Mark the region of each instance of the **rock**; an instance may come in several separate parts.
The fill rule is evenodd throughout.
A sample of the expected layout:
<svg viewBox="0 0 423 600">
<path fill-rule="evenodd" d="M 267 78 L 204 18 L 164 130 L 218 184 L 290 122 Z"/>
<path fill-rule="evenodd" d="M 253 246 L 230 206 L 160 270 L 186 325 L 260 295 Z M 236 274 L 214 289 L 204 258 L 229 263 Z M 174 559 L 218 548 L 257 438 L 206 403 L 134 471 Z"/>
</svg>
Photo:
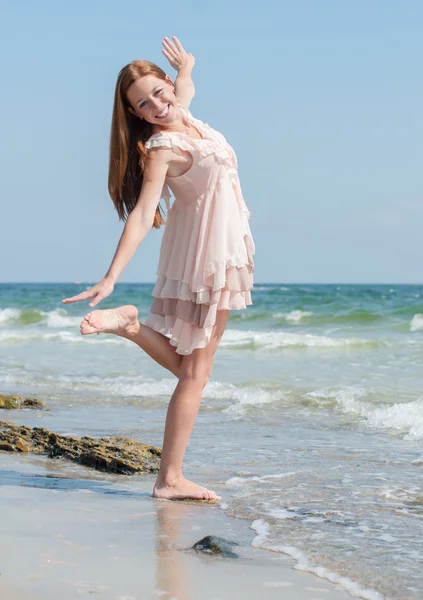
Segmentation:
<svg viewBox="0 0 423 600">
<path fill-rule="evenodd" d="M 48 408 L 46 404 L 45 404 L 41 401 L 35 398 L 26 398 L 23 403 L 22 408 L 31 408 L 35 409 L 48 410 Z"/>
<path fill-rule="evenodd" d="M 202 552 L 207 554 L 220 555 L 226 558 L 238 558 L 238 555 L 232 551 L 232 547 L 240 545 L 238 543 L 229 541 L 223 538 L 215 536 L 206 536 L 200 540 L 193 545 L 192 549 L 198 552 Z"/>
<path fill-rule="evenodd" d="M 39 454 L 46 454 L 51 458 L 60 457 L 102 471 L 111 473 L 126 474 L 158 472 L 161 453 L 159 448 L 121 437 L 105 437 L 100 439 L 88 437 L 79 438 L 60 435 L 43 428 L 37 427 L 32 429 L 25 426 L 19 426 L 0 420 L 0 450 L 19 452 L 29 452 Z"/>
<path fill-rule="evenodd" d="M 0 394 L 0 409 L 11 409 L 30 408 L 37 409 L 48 410 L 48 407 L 41 401 L 35 398 L 25 398 L 21 396 Z"/>
</svg>

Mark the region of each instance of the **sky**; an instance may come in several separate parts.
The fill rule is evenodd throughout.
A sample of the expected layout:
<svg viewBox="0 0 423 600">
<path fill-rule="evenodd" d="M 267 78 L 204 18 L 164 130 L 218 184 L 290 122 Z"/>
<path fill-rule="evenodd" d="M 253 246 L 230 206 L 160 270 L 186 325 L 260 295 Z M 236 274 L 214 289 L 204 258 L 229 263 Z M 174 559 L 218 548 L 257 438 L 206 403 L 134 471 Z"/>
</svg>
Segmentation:
<svg viewBox="0 0 423 600">
<path fill-rule="evenodd" d="M 423 247 L 422 159 L 423 155 L 423 3 L 419 0 L 259 0 L 170 1 L 152 2 L 104 0 L 42 1 L 0 0 L 1 135 L 0 140 L 0 282 L 35 282 L 98 281 L 103 277 L 112 259 L 122 228 L 107 190 L 109 136 L 114 88 L 119 70 L 134 59 L 149 59 L 176 76 L 161 52 L 162 37 L 176 35 L 197 60 L 193 76 L 197 92 L 190 108 L 194 115 L 222 132 L 236 151 L 245 201 L 251 212 L 250 224 L 256 245 L 255 283 L 422 283 Z M 154 282 L 163 230 L 151 230 L 119 281 Z"/>
</svg>

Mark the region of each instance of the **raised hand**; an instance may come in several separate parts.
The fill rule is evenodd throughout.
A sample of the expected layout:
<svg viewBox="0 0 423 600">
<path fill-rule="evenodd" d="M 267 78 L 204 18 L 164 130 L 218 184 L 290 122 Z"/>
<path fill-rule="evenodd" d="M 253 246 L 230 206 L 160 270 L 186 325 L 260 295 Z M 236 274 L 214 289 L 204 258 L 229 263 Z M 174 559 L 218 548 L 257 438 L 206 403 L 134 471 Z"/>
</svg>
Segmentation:
<svg viewBox="0 0 423 600">
<path fill-rule="evenodd" d="M 195 64 L 195 58 L 191 53 L 187 53 L 176 36 L 172 36 L 172 40 L 166 37 L 162 42 L 163 47 L 162 52 L 169 62 L 172 67 L 177 71 L 185 70 L 190 71 L 192 70 Z"/>
<path fill-rule="evenodd" d="M 98 283 L 90 289 L 75 296 L 61 300 L 65 304 L 86 300 L 93 299 L 89 304 L 90 307 L 94 307 L 105 298 L 109 296 L 113 292 L 114 284 L 107 279 L 103 279 Z"/>
</svg>

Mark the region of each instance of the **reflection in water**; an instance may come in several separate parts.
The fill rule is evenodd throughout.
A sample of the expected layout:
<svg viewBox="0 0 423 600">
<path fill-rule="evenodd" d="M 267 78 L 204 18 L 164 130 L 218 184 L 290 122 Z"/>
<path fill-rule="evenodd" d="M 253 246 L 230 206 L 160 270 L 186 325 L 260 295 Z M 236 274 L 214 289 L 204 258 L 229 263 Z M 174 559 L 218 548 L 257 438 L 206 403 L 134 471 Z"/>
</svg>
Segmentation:
<svg viewBox="0 0 423 600">
<path fill-rule="evenodd" d="M 157 501 L 156 524 L 156 550 L 157 580 L 156 593 L 164 600 L 188 600 L 189 580 L 189 576 L 185 569 L 183 554 L 177 550 L 177 542 L 179 535 L 182 519 L 188 512 L 190 507 L 183 503 L 170 501 Z"/>
</svg>

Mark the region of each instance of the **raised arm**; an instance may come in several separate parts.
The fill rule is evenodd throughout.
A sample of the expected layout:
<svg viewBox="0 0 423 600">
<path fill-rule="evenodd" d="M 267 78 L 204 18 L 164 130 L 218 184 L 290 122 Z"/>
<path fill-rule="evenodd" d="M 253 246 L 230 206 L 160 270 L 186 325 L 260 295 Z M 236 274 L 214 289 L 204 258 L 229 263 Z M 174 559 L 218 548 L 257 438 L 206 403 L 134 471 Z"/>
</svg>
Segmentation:
<svg viewBox="0 0 423 600">
<path fill-rule="evenodd" d="M 162 43 L 163 47 L 162 51 L 164 55 L 168 60 L 170 64 L 178 73 L 175 82 L 175 92 L 178 103 L 188 109 L 195 94 L 195 89 L 191 74 L 195 64 L 195 58 L 191 53 L 187 53 L 176 36 L 172 36 L 172 42 L 169 38 L 165 37 Z"/>
<path fill-rule="evenodd" d="M 173 157 L 171 149 L 163 148 L 150 150 L 144 173 L 143 183 L 137 204 L 130 214 L 126 222 L 114 256 L 110 266 L 106 274 L 100 282 L 90 289 L 75 296 L 61 300 L 66 304 L 91 299 L 89 306 L 93 307 L 112 293 L 115 284 L 123 271 L 134 255 L 138 247 L 151 229 L 153 225 L 155 213 L 160 197 L 170 161 Z"/>
</svg>

